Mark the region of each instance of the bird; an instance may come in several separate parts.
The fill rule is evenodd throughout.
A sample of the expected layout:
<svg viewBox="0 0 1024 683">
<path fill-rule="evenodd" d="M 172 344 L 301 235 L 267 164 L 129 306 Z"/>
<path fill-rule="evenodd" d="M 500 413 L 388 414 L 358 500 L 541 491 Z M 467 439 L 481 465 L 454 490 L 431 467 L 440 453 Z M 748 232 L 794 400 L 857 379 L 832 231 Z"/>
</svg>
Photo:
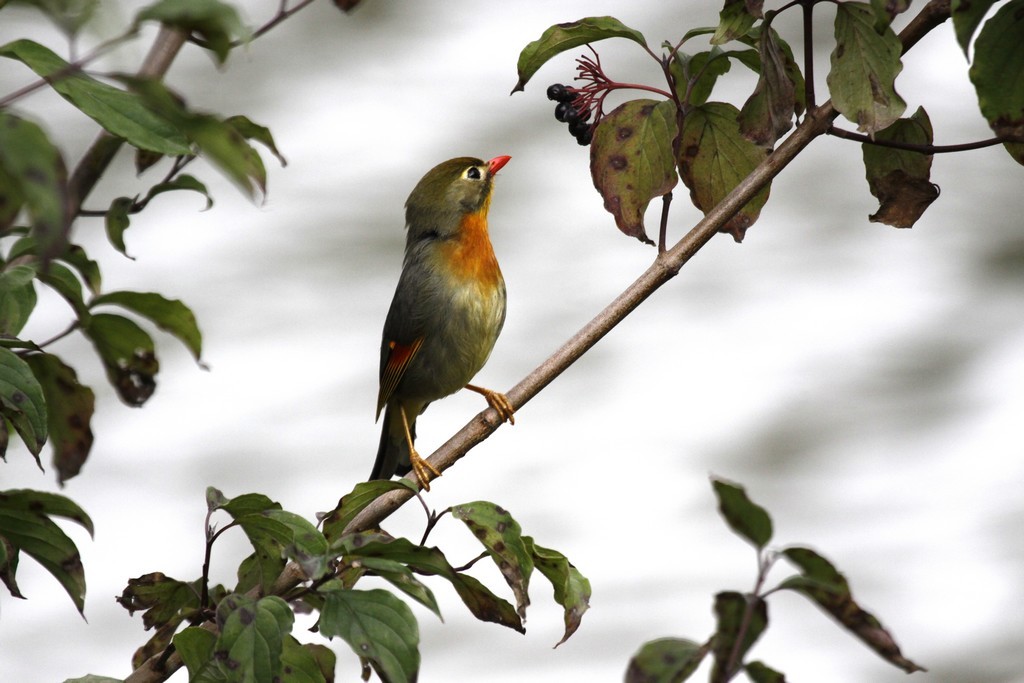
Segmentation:
<svg viewBox="0 0 1024 683">
<path fill-rule="evenodd" d="M 512 157 L 499 155 L 486 162 L 474 157 L 461 157 L 442 162 L 427 172 L 414 188 L 405 204 L 407 237 L 401 274 L 383 327 L 376 420 L 384 413 L 380 441 L 370 480 L 403 476 L 411 470 L 423 490 L 430 491 L 429 481 L 442 473 L 418 454 L 414 446 L 416 420 L 432 402 L 465 388 L 481 394 L 502 420 L 514 424 L 514 408 L 506 395 L 469 383 L 487 361 L 504 324 L 506 312 L 506 287 L 490 240 L 487 220 L 495 176 Z"/>
</svg>

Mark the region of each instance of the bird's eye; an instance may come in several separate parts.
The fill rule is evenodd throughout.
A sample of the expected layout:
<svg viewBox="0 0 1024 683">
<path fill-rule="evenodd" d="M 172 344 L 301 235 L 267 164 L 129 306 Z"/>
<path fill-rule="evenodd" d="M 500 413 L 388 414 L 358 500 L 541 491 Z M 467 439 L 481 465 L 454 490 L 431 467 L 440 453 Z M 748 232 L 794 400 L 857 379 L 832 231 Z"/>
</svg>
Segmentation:
<svg viewBox="0 0 1024 683">
<path fill-rule="evenodd" d="M 482 178 L 482 174 L 480 168 L 476 166 L 472 166 L 467 168 L 463 175 L 463 177 L 473 180 L 478 180 Z"/>
</svg>

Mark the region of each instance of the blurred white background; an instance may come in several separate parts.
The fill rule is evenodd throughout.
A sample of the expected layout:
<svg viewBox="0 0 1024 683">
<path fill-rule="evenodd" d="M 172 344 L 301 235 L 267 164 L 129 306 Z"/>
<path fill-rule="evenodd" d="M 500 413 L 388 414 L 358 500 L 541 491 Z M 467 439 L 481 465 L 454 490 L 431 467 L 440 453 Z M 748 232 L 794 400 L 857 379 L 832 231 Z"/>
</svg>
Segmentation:
<svg viewBox="0 0 1024 683">
<path fill-rule="evenodd" d="M 1021 169 L 999 148 L 935 158 L 933 177 L 944 192 L 913 230 L 900 231 L 866 221 L 876 207 L 864 181 L 859 145 L 821 138 L 775 181 L 769 203 L 741 246 L 720 235 L 635 314 L 437 483 L 427 500 L 436 508 L 483 498 L 504 505 L 538 543 L 564 552 L 593 583 L 592 607 L 577 634 L 556 650 L 563 622 L 542 577 L 536 576 L 526 636 L 474 621 L 443 581 L 429 581 L 442 603 L 445 624 L 420 607 L 422 681 L 617 681 L 642 642 L 669 634 L 703 641 L 713 629 L 712 595 L 754 586 L 755 554 L 719 519 L 707 475 L 736 479 L 774 516 L 776 545 L 811 544 L 847 574 L 857 599 L 890 629 L 908 657 L 929 668 L 922 681 L 1024 681 L 1021 416 L 1024 412 L 1024 198 Z M 645 33 L 651 46 L 717 20 L 720 2 L 687 3 L 583 1 L 495 3 L 367 1 L 349 16 L 318 2 L 216 68 L 198 48 L 186 46 L 167 79 L 195 106 L 269 125 L 289 165 L 281 169 L 268 153 L 268 199 L 255 207 L 201 161 L 189 169 L 209 184 L 217 205 L 205 213 L 199 195 L 176 193 L 158 197 L 125 234 L 131 262 L 106 245 L 101 220 L 81 220 L 74 236 L 102 264 L 105 288 L 156 291 L 189 303 L 201 322 L 208 373 L 198 368 L 175 339 L 157 335 L 162 368 L 156 396 L 140 411 L 119 404 L 87 342 L 73 337 L 54 347 L 97 392 L 96 444 L 83 473 L 62 490 L 93 515 L 97 538 L 67 527 L 82 551 L 89 588 L 84 622 L 51 576 L 27 559 L 17 577 L 27 601 L 0 596 L 0 678 L 6 681 L 57 681 L 90 673 L 126 677 L 132 651 L 151 635 L 113 601 L 129 578 L 157 570 L 187 581 L 201 574 L 205 486 L 232 496 L 257 490 L 311 519 L 370 472 L 379 435 L 374 420 L 380 331 L 402 260 L 404 199 L 425 170 L 449 156 L 510 154 L 491 207 L 491 230 L 510 293 L 507 327 L 478 383 L 501 390 L 513 385 L 636 278 L 656 252 L 618 233 L 589 179 L 588 155 L 553 118 L 545 87 L 575 75 L 572 53 L 546 65 L 522 93 L 510 97 L 519 51 L 553 23 L 609 13 Z M 771 597 L 769 631 L 752 653 L 793 680 L 844 683 L 903 681 L 904 677 L 797 595 Z M 911 107 L 926 106 L 941 145 L 990 137 L 967 79 L 967 64 L 947 24 L 909 53 L 899 90 Z M 94 125 L 54 94 L 37 93 L 17 106 L 47 125 L 73 165 L 93 136 Z M 428 454 L 483 407 L 479 397 L 466 392 L 433 405 L 419 423 L 419 446 Z M 605 69 L 620 80 L 659 81 L 657 64 L 626 40 L 599 44 Z M 32 10 L 6 10 L 0 43 L 28 35 L 63 53 L 63 41 Z M 52 471 L 42 474 L 22 449 L 0 467 L 3 487 L 57 490 Z M 85 205 L 99 209 L 128 186 L 146 188 L 163 170 L 132 180 L 129 154 Z M 31 333 L 41 339 L 63 328 L 70 315 L 58 297 L 43 291 Z M 459 564 L 478 552 L 466 529 L 448 519 L 432 538 Z M 215 547 L 214 580 L 228 584 L 247 547 L 238 532 Z M 119 32 L 135 9 L 106 2 L 90 43 Z M 133 70 L 153 39 L 151 31 L 101 64 L 104 70 Z M 679 185 L 669 235 L 676 241 L 699 217 Z M 385 526 L 418 539 L 423 521 L 419 506 L 410 504 Z M 819 92 L 823 92 L 832 10 L 819 9 Z M 0 61 L 0 93 L 33 80 L 22 64 Z M 737 66 L 723 95 L 740 105 L 755 81 Z M 339 682 L 357 680 L 358 660 L 337 640 Z M 278 3 L 262 0 L 244 7 L 253 26 L 271 17 Z M 796 22 L 775 24 L 798 47 Z M 497 572 L 482 568 L 489 586 L 502 588 Z"/>
</svg>

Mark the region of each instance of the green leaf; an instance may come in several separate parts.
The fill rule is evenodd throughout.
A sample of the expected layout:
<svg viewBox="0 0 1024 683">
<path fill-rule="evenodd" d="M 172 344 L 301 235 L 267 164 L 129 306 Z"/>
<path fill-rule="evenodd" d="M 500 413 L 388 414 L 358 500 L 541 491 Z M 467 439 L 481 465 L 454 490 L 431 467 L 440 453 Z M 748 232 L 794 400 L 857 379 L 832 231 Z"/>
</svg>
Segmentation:
<svg viewBox="0 0 1024 683">
<path fill-rule="evenodd" d="M 25 206 L 36 242 L 41 246 L 41 257 L 45 262 L 65 249 L 71 220 L 66 167 L 59 151 L 40 127 L 0 109 L 0 182 L 4 188 L 0 193 L 5 202 L 14 205 L 14 215 L 18 206 Z M 0 56 L 4 56 L 6 47 L 0 47 Z"/>
<path fill-rule="evenodd" d="M 89 258 L 83 248 L 78 245 L 70 244 L 67 251 L 61 254 L 57 258 L 73 267 L 78 273 L 92 294 L 98 294 L 101 288 L 102 279 L 97 262 Z"/>
<path fill-rule="evenodd" d="M 555 647 L 562 644 L 578 629 L 584 613 L 588 610 L 591 593 L 590 582 L 559 552 L 536 545 L 531 537 L 523 537 L 523 541 L 529 551 L 537 570 L 550 581 L 553 587 L 555 601 L 564 608 L 564 616 L 565 630 L 562 638 Z"/>
<path fill-rule="evenodd" d="M 714 663 L 711 680 L 729 680 L 736 668 L 742 665 L 744 656 L 763 633 L 768 624 L 767 603 L 757 595 L 725 591 L 716 595 L 714 607 L 717 623 L 712 649 Z"/>
<path fill-rule="evenodd" d="M 729 103 L 710 102 L 690 110 L 685 117 L 679 148 L 680 152 L 679 168 L 682 179 L 690 191 L 691 200 L 697 208 L 706 214 L 715 206 L 767 157 L 768 151 L 743 137 L 738 124 L 739 111 Z M 722 227 L 721 232 L 730 232 L 737 241 L 741 241 L 746 231 L 757 219 L 769 195 L 770 186 L 766 186 L 742 209 Z"/>
<path fill-rule="evenodd" d="M 188 583 L 171 578 L 159 572 L 155 572 L 129 580 L 126 587 L 116 601 L 132 615 L 137 611 L 143 611 L 143 625 L 146 630 L 170 625 L 174 629 L 186 619 L 190 619 L 198 614 L 200 608 L 201 580 Z"/>
<path fill-rule="evenodd" d="M 281 597 L 269 596 L 256 600 L 240 594 L 230 594 L 218 603 L 216 615 L 220 633 L 215 648 L 214 659 L 222 671 L 229 674 L 229 681 L 271 681 L 279 680 L 282 672 L 281 657 L 284 640 L 291 631 L 294 620 L 293 611 Z"/>
<path fill-rule="evenodd" d="M 148 204 L 151 199 L 160 194 L 172 191 L 185 190 L 197 192 L 203 195 L 207 200 L 205 210 L 210 209 L 213 205 L 213 200 L 205 184 L 188 174 L 182 174 L 167 182 L 160 183 L 151 187 L 143 201 Z"/>
<path fill-rule="evenodd" d="M 124 679 L 107 677 L 108 676 L 91 675 L 87 675 L 82 677 L 71 679 L 67 679 L 62 683 L 123 683 Z"/>
<path fill-rule="evenodd" d="M 418 625 L 412 612 L 406 604 L 387 591 L 376 589 L 367 591 L 339 589 L 322 591 L 325 599 L 319 622 L 320 632 L 326 637 L 340 636 L 361 659 L 367 660 L 384 682 L 391 683 L 410 683 L 416 680 L 420 664 Z"/>
<path fill-rule="evenodd" d="M 888 662 L 909 673 L 926 670 L 903 656 L 895 641 L 874 615 L 861 608 L 853 599 L 847 580 L 827 559 L 811 549 L 800 547 L 789 547 L 781 553 L 802 571 L 800 576 L 791 577 L 780 584 L 778 588 L 792 590 L 807 597 Z"/>
<path fill-rule="evenodd" d="M 831 55 L 831 69 L 826 79 L 835 108 L 849 120 L 857 124 L 859 130 L 872 135 L 890 125 L 902 115 L 906 108 L 906 103 L 897 93 L 894 86 L 895 79 L 902 69 L 901 61 L 902 43 L 890 27 L 886 26 L 880 34 L 876 29 L 874 13 L 869 5 L 857 1 L 836 4 L 837 11 L 834 30 L 836 45 Z"/>
<path fill-rule="evenodd" d="M 709 649 L 709 644 L 701 645 L 691 640 L 679 638 L 661 638 L 645 643 L 630 660 L 625 677 L 626 683 L 678 683 L 687 679 L 696 671 Z"/>
<path fill-rule="evenodd" d="M 968 52 L 971 39 L 981 24 L 985 16 L 991 8 L 999 0 L 952 0 L 951 7 L 951 15 L 956 37 L 966 56 Z"/>
<path fill-rule="evenodd" d="M 211 504 L 211 509 L 224 509 L 242 528 L 254 549 L 254 563 L 248 569 L 256 573 L 260 587 L 264 592 L 268 591 L 285 566 L 284 550 L 292 542 L 293 533 L 288 524 L 283 521 L 270 517 L 268 513 L 280 510 L 280 505 L 261 494 L 245 494 L 229 500 L 211 498 L 208 492 L 208 500 Z M 248 587 L 248 579 L 244 581 L 240 567 L 240 579 L 239 588 Z"/>
<path fill-rule="evenodd" d="M 38 454 L 47 438 L 47 408 L 42 388 L 28 364 L 13 352 L 5 348 L 0 348 L 0 415 L 10 421 L 39 464 Z"/>
<path fill-rule="evenodd" d="M 235 38 L 246 43 L 251 37 L 251 32 L 243 25 L 236 9 L 232 6 L 216 0 L 161 0 L 141 10 L 136 16 L 135 25 L 147 21 L 154 21 L 179 28 L 188 33 L 195 33 L 201 36 L 220 64 L 224 64 Z"/>
<path fill-rule="evenodd" d="M 450 581 L 462 601 L 477 619 L 502 625 L 525 633 L 520 617 L 510 603 L 496 596 L 472 576 L 456 572 L 439 549 L 415 545 L 406 539 L 383 540 L 377 539 L 366 541 L 367 534 L 352 534 L 337 540 L 333 546 L 343 548 L 347 559 L 351 561 L 356 558 L 375 557 L 385 558 L 406 564 L 416 572 L 440 576 Z"/>
<path fill-rule="evenodd" d="M 772 521 L 766 510 L 750 500 L 742 486 L 720 479 L 712 478 L 712 485 L 719 502 L 719 509 L 723 517 L 733 531 L 753 544 L 759 550 L 763 549 L 772 538 Z"/>
<path fill-rule="evenodd" d="M 786 683 L 785 675 L 769 667 L 762 662 L 758 661 L 754 661 L 745 664 L 744 668 L 752 683 Z"/>
<path fill-rule="evenodd" d="M 119 315 L 97 313 L 92 315 L 82 328 L 84 334 L 91 340 L 103 363 L 109 380 L 121 399 L 128 405 L 136 407 L 143 405 L 152 395 L 156 387 L 155 377 L 159 369 L 152 337 L 131 320 Z"/>
<path fill-rule="evenodd" d="M 887 26 L 891 24 L 892 19 L 899 14 L 905 12 L 910 6 L 911 0 L 871 0 L 871 6 L 876 18 L 876 22 L 875 26 L 877 31 L 881 31 Z"/>
<path fill-rule="evenodd" d="M 85 301 L 81 282 L 71 269 L 57 262 L 51 262 L 46 268 L 38 274 L 38 280 L 49 286 L 70 304 L 80 321 L 88 318 L 89 314 Z"/>
<path fill-rule="evenodd" d="M 98 4 L 98 0 L 27 0 L 26 4 L 34 6 L 47 16 L 62 32 L 69 36 L 74 36 L 91 19 Z"/>
<path fill-rule="evenodd" d="M 463 521 L 477 539 L 486 549 L 512 590 L 516 600 L 517 612 L 521 618 L 525 619 L 526 608 L 530 603 L 528 592 L 529 581 L 534 566 L 533 559 L 521 534 L 521 529 L 519 525 L 506 510 L 488 501 L 478 501 L 451 507 L 453 518 Z"/>
<path fill-rule="evenodd" d="M 62 586 L 71 598 L 79 612 L 83 613 L 86 590 L 85 577 L 80 555 L 74 543 L 45 513 L 33 510 L 8 509 L 0 507 L 0 537 L 4 538 L 18 551 L 26 553 L 46 569 Z"/>
<path fill-rule="evenodd" d="M 754 91 L 741 110 L 739 117 L 740 131 L 746 138 L 759 145 L 770 148 L 774 146 L 775 142 L 792 127 L 795 114 L 799 108 L 794 84 L 787 70 L 786 54 L 777 42 L 777 33 L 773 30 L 761 30 L 758 39 L 758 53 L 761 65 L 759 79 Z"/>
<path fill-rule="evenodd" d="M 18 550 L 9 540 L 0 535 L 0 581 L 2 581 L 12 596 L 18 598 L 26 597 L 21 593 L 16 580 L 16 575 L 19 559 L 19 554 Z"/>
<path fill-rule="evenodd" d="M 0 491 L 0 509 L 12 511 L 31 512 L 49 517 L 58 517 L 74 522 L 85 529 L 93 537 L 95 529 L 92 520 L 84 510 L 70 499 L 61 495 L 47 492 L 26 490 L 14 490 Z"/>
<path fill-rule="evenodd" d="M 411 570 L 405 565 L 398 561 L 376 557 L 363 557 L 358 562 L 360 568 L 383 578 L 433 612 L 441 619 L 440 610 L 432 591 L 414 576 Z"/>
<path fill-rule="evenodd" d="M 939 195 L 938 187 L 929 181 L 932 155 L 866 143 L 862 147 L 866 173 L 870 191 L 880 202 L 879 210 L 868 218 L 873 222 L 880 222 L 899 228 L 911 228 L 927 208 Z M 923 145 L 931 145 L 933 138 L 932 127 L 928 116 L 924 109 L 919 107 L 909 119 L 900 119 L 876 135 L 876 140 Z"/>
<path fill-rule="evenodd" d="M 709 51 L 703 51 L 690 56 L 676 51 L 669 65 L 675 84 L 675 92 L 680 101 L 690 106 L 697 106 L 707 101 L 718 78 L 730 70 L 731 64 L 727 53 L 716 46 Z"/>
<path fill-rule="evenodd" d="M 615 218 L 616 224 L 621 232 L 653 245 L 644 228 L 644 214 L 652 198 L 665 195 L 673 189 L 678 181 L 673 150 L 673 141 L 676 135 L 676 110 L 673 102 L 639 99 L 624 103 L 602 119 L 596 126 L 591 147 L 591 173 L 595 186 L 604 199 L 604 206 Z"/>
<path fill-rule="evenodd" d="M 190 682 L 200 681 L 204 675 L 209 675 L 216 665 L 213 660 L 217 639 L 217 635 L 211 631 L 194 625 L 185 629 L 173 636 L 173 643 L 177 652 L 188 670 Z"/>
<path fill-rule="evenodd" d="M 157 80 L 125 76 L 118 77 L 143 99 L 148 106 L 171 122 L 199 149 L 199 153 L 234 183 L 250 198 L 254 198 L 257 190 L 266 193 L 266 170 L 258 153 L 235 128 L 216 116 L 193 111 L 186 108 L 181 97 L 170 91 L 165 84 Z"/>
<path fill-rule="evenodd" d="M 247 140 L 251 139 L 259 142 L 269 149 L 280 162 L 282 167 L 287 166 L 287 161 L 279 151 L 275 143 L 269 128 L 255 123 L 247 117 L 243 115 L 236 115 L 225 119 L 225 123 L 233 127 Z"/>
<path fill-rule="evenodd" d="M 719 15 L 719 24 L 710 42 L 715 46 L 738 38 L 747 34 L 753 26 L 757 18 L 761 17 L 760 2 L 752 3 L 747 0 L 725 0 L 725 4 Z"/>
<path fill-rule="evenodd" d="M 970 78 L 976 89 L 982 113 L 997 136 L 1024 138 L 1024 42 L 1021 38 L 1024 33 L 1024 0 L 1012 0 L 997 11 L 981 30 L 975 43 L 974 58 L 970 71 Z M 1015 161 L 1024 166 L 1024 143 L 1018 142 L 1004 145 Z"/>
<path fill-rule="evenodd" d="M 9 280 L 4 277 L 11 268 L 5 268 L 4 274 L 0 274 L 0 304 L 0 335 L 15 336 L 22 331 L 37 303 L 37 296 L 31 280 L 19 287 L 13 285 L 13 279 Z M 34 269 L 21 266 L 20 268 L 26 268 L 34 274 Z"/>
<path fill-rule="evenodd" d="M 202 339 L 195 316 L 189 308 L 179 300 L 168 299 L 159 294 L 128 291 L 109 292 L 96 298 L 90 303 L 93 308 L 105 305 L 115 305 L 131 311 L 153 322 L 157 327 L 179 339 L 189 350 L 198 362 L 201 355 Z"/>
<path fill-rule="evenodd" d="M 522 51 L 518 59 L 517 67 L 519 79 L 511 93 L 522 91 L 529 80 L 544 64 L 556 55 L 579 46 L 614 37 L 626 38 L 646 47 L 646 41 L 642 33 L 623 24 L 619 20 L 609 16 L 584 18 L 577 21 L 553 25 L 546 30 L 539 39 L 528 44 Z"/>
<path fill-rule="evenodd" d="M 359 513 L 380 496 L 390 491 L 409 487 L 400 480 L 389 481 L 381 480 L 374 480 L 357 484 L 351 492 L 342 496 L 334 510 L 326 515 L 323 520 L 323 532 L 326 538 L 333 541 L 341 537 L 343 532 Z"/>
<path fill-rule="evenodd" d="M 53 463 L 58 475 L 58 482 L 62 484 L 79 473 L 89 455 L 93 442 L 91 422 L 95 406 L 95 396 L 91 389 L 80 384 L 74 369 L 62 362 L 57 356 L 45 353 L 26 355 L 25 360 L 40 384 L 48 409 L 47 423 L 53 454 Z"/>
<path fill-rule="evenodd" d="M 135 205 L 134 199 L 126 197 L 119 197 L 113 200 L 106 213 L 105 220 L 105 226 L 108 240 L 115 249 L 123 255 L 128 256 L 123 235 L 130 225 L 130 214 Z"/>
<path fill-rule="evenodd" d="M 285 525 L 289 530 L 290 538 L 285 545 L 287 556 L 297 562 L 309 578 L 318 579 L 328 571 L 328 564 L 332 557 L 328 556 L 328 543 L 321 532 L 312 524 L 304 518 L 294 513 L 282 510 L 267 510 L 261 515 Z"/>
<path fill-rule="evenodd" d="M 18 40 L 0 47 L 0 56 L 12 58 L 22 62 L 40 76 L 46 78 L 61 72 L 61 76 L 50 81 L 53 88 L 63 97 L 113 135 L 125 139 L 133 146 L 169 155 L 182 155 L 190 152 L 187 141 L 171 123 L 146 107 L 138 96 L 101 82 L 79 71 L 69 70 L 68 63 L 47 48 L 29 40 Z"/>
<path fill-rule="evenodd" d="M 283 673 L 281 683 L 333 683 L 336 661 L 336 656 L 328 647 L 317 644 L 301 644 L 293 636 L 285 637 L 281 659 Z"/>
</svg>

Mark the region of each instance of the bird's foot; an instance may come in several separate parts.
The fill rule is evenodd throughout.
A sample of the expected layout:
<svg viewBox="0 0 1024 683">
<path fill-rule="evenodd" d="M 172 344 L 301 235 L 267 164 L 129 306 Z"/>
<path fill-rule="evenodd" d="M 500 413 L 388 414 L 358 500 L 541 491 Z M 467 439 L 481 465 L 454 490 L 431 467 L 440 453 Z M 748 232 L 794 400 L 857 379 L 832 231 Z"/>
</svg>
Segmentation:
<svg viewBox="0 0 1024 683">
<path fill-rule="evenodd" d="M 410 448 L 410 462 L 411 468 L 422 489 L 429 492 L 430 488 L 429 482 L 431 478 L 440 477 L 442 473 L 428 461 L 420 456 L 414 448 Z M 432 477 L 428 474 L 434 475 Z"/>
<path fill-rule="evenodd" d="M 471 384 L 467 384 L 465 388 L 480 394 L 484 396 L 489 406 L 497 412 L 502 422 L 508 422 L 514 425 L 514 407 L 505 394 Z"/>
</svg>

